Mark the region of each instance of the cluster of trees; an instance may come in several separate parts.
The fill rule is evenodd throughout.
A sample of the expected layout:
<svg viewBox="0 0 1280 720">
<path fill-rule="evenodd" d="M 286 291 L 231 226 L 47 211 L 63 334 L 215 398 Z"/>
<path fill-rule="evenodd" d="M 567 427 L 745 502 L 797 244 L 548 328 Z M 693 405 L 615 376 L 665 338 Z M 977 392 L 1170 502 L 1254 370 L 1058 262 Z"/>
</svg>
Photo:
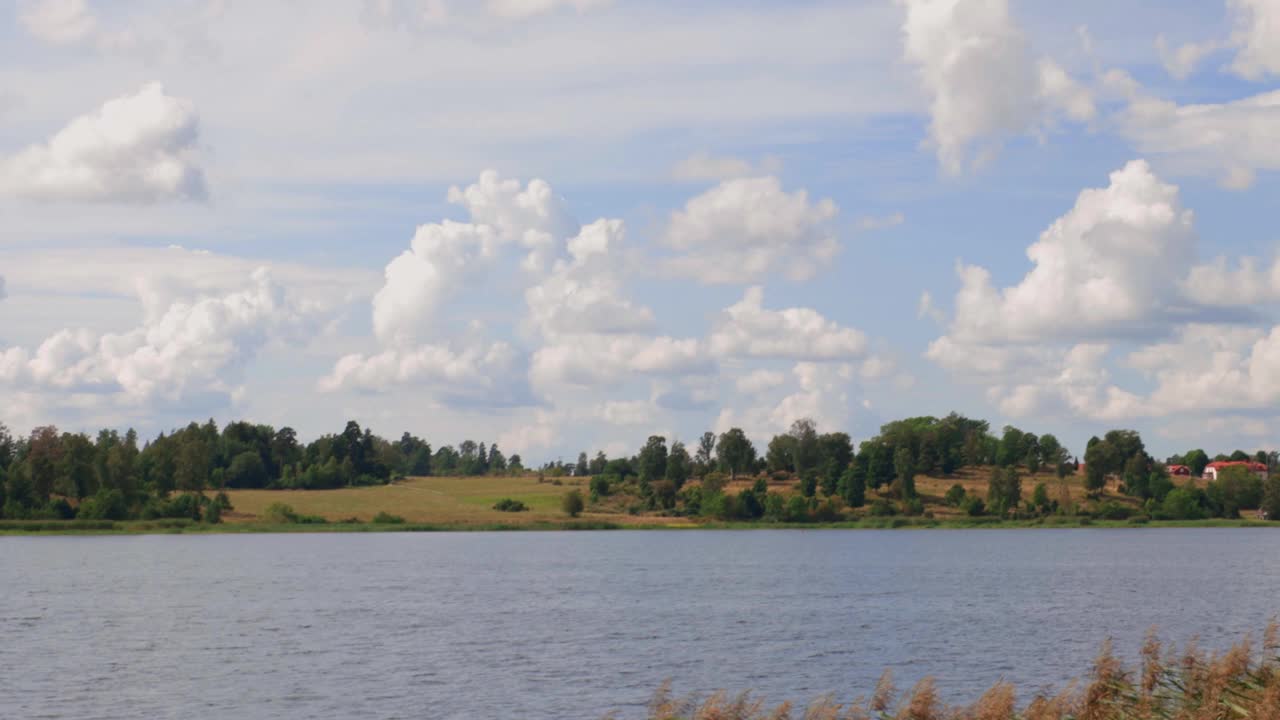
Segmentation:
<svg viewBox="0 0 1280 720">
<path fill-rule="evenodd" d="M 207 518 L 227 509 L 223 503 L 214 511 L 203 491 L 230 488 L 322 489 L 386 483 L 398 476 L 438 474 L 459 475 L 524 472 L 520 456 L 507 457 L 495 446 L 468 440 L 456 447 L 445 445 L 434 451 L 427 442 L 407 432 L 397 441 L 387 441 L 351 420 L 339 434 L 327 434 L 303 445 L 292 428 L 231 421 L 220 429 L 212 420 L 204 424 L 194 423 L 141 444 L 135 431 L 102 430 L 95 436 L 60 431 L 54 426 L 37 427 L 26 437 L 16 437 L 0 423 L 0 517 L 14 519 L 177 517 Z"/>
</svg>

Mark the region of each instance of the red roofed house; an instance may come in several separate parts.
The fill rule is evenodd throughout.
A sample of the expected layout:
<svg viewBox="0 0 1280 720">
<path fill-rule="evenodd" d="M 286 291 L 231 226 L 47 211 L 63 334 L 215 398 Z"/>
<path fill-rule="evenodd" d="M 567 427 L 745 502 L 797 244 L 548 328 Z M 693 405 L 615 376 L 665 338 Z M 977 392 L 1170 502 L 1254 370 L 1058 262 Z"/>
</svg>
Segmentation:
<svg viewBox="0 0 1280 720">
<path fill-rule="evenodd" d="M 1265 480 L 1267 475 L 1267 467 L 1265 464 L 1249 461 L 1219 461 L 1210 463 L 1206 466 L 1203 478 L 1216 481 L 1219 471 L 1232 467 L 1244 467 L 1253 472 L 1259 475 L 1259 477 Z"/>
<path fill-rule="evenodd" d="M 1190 468 L 1185 465 L 1169 465 L 1167 468 L 1171 476 L 1189 476 L 1192 474 Z"/>
</svg>

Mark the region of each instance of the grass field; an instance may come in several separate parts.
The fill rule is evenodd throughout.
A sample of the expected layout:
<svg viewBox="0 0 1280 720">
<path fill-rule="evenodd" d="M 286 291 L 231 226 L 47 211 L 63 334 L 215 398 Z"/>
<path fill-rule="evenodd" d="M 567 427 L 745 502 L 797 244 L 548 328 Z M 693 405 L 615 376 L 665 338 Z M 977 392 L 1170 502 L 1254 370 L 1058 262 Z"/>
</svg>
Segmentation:
<svg viewBox="0 0 1280 720">
<path fill-rule="evenodd" d="M 561 498 L 573 488 L 587 494 L 586 479 L 563 478 L 560 485 L 538 481 L 536 477 L 427 477 L 406 479 L 390 485 L 329 490 L 227 490 L 234 510 L 224 515 L 225 523 L 256 522 L 272 503 L 287 503 L 299 514 L 321 516 L 333 522 L 353 517 L 366 522 L 381 511 L 402 517 L 408 522 L 463 527 L 502 525 L 523 526 L 562 522 L 567 518 L 561 509 Z M 582 514 L 583 520 L 604 519 L 619 524 L 690 524 L 687 520 L 676 518 L 648 518 L 619 514 L 595 514 L 589 512 Z M 497 501 L 507 497 L 523 502 L 530 510 L 522 512 L 501 512 L 491 508 Z"/>
</svg>

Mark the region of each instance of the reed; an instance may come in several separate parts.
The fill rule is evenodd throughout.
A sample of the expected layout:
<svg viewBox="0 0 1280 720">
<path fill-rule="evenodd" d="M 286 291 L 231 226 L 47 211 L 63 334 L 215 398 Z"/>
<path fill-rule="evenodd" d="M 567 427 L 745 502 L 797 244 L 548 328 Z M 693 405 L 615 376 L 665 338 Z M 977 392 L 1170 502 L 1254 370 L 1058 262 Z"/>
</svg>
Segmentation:
<svg viewBox="0 0 1280 720">
<path fill-rule="evenodd" d="M 1165 648 L 1153 631 L 1148 634 L 1137 667 L 1128 667 L 1115 657 L 1109 641 L 1104 644 L 1085 681 L 1077 682 L 1053 695 L 1038 694 L 1020 706 L 1014 686 L 1000 681 L 969 705 L 949 706 L 940 701 L 932 678 L 923 679 L 903 695 L 898 693 L 887 670 L 870 696 L 839 704 L 829 696 L 817 699 L 801 710 L 788 703 L 774 706 L 745 692 L 734 696 L 721 691 L 704 698 L 673 696 L 669 682 L 659 687 L 648 707 L 647 720 L 1280 720 L 1280 627 L 1273 623 L 1265 630 L 1260 648 L 1248 637 L 1221 654 L 1201 651 L 1193 641 L 1179 652 Z"/>
</svg>

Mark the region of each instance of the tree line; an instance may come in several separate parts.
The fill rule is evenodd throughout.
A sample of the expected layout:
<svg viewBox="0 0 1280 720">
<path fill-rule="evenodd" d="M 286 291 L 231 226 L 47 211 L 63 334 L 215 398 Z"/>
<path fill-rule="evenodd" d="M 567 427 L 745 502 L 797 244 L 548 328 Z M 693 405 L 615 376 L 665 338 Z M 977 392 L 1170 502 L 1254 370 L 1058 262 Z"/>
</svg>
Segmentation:
<svg viewBox="0 0 1280 720">
<path fill-rule="evenodd" d="M 1082 465 L 1053 434 L 1038 435 L 1009 425 L 994 434 L 988 422 L 953 413 L 943 417 L 921 416 L 883 424 L 878 434 L 855 445 L 846 432 L 821 432 L 812 419 L 798 420 L 759 449 L 741 428 L 703 433 L 692 446 L 654 434 L 631 456 L 579 453 L 576 463 L 546 462 L 537 472 L 589 476 L 592 503 L 625 503 L 629 512 L 657 511 L 748 520 L 764 518 L 798 520 L 829 517 L 870 504 L 869 514 L 922 514 L 925 505 L 915 485 L 917 476 L 949 476 L 966 467 L 991 466 L 986 496 L 977 498 L 958 486 L 942 498 L 930 498 L 974 515 L 1015 516 L 1082 511 L 1062 490 L 1039 484 L 1028 498 L 1023 496 L 1022 473 L 1050 472 L 1061 481 Z M 0 423 L 0 517 L 8 519 L 54 519 L 215 518 L 230 507 L 225 495 L 206 496 L 205 492 L 239 488 L 318 489 L 384 484 L 403 476 L 517 474 L 527 472 L 520 455 L 506 456 L 495 443 L 468 441 L 434 448 L 424 439 L 405 431 L 398 440 L 388 440 L 350 420 L 340 432 L 302 443 L 292 428 L 236 421 L 219 428 L 212 420 L 167 432 L 140 444 L 137 432 L 104 429 L 94 437 L 43 425 L 18 438 Z M 1099 498 L 1110 477 L 1153 518 L 1237 517 L 1240 511 L 1266 507 L 1271 518 L 1280 518 L 1280 488 L 1246 471 L 1229 471 L 1203 489 L 1188 481 L 1179 486 L 1167 466 L 1186 464 L 1197 477 L 1210 460 L 1201 448 L 1159 462 L 1149 455 L 1137 431 L 1118 429 L 1088 440 L 1083 460 L 1084 486 L 1091 500 Z M 1276 467 L 1276 453 L 1216 455 L 1221 460 L 1255 460 Z M 726 484 L 745 476 L 754 479 L 751 487 L 732 494 L 724 491 Z M 769 481 L 786 486 L 798 485 L 799 493 L 771 491 Z M 1106 507 L 1105 512 L 1122 515 L 1130 508 Z"/>
<path fill-rule="evenodd" d="M 383 484 L 402 476 L 507 474 L 525 471 L 519 455 L 505 456 L 496 445 L 469 440 L 433 450 L 428 442 L 407 432 L 392 442 L 350 420 L 338 434 L 326 434 L 302 444 L 293 428 L 235 421 L 221 428 L 212 420 L 165 433 L 141 444 L 137 432 L 103 429 L 93 438 L 83 433 L 61 432 L 54 426 L 37 427 L 26 436 L 15 437 L 6 425 L 0 424 L 0 517 L 8 519 L 62 519 L 207 518 L 229 508 L 204 496 L 204 491 L 240 488 L 320 489 Z"/>
</svg>

